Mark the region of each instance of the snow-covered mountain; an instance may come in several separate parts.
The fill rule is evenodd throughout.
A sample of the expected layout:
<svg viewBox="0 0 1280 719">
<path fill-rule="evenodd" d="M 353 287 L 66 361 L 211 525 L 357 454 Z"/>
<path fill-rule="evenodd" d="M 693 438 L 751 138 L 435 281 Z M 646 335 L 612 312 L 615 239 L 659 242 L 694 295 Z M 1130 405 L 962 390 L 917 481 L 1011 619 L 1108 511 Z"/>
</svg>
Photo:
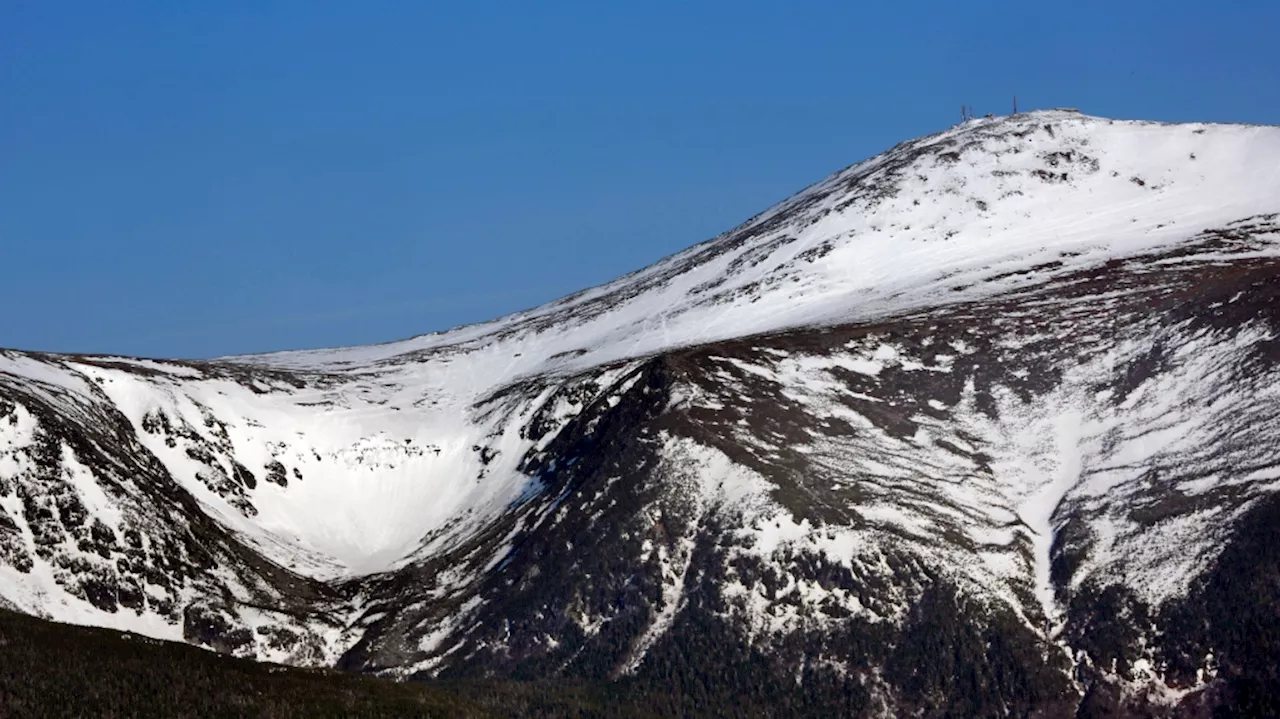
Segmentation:
<svg viewBox="0 0 1280 719">
<path fill-rule="evenodd" d="M 614 282 L 490 323 L 368 347 L 182 362 L 0 351 L 0 604 L 56 620 L 114 627 L 258 658 L 404 675 L 622 677 L 686 685 L 714 675 L 723 688 L 798 685 L 810 706 L 854 713 L 1069 716 L 1116 710 L 1195 714 L 1218 704 L 1247 708 L 1280 673 L 1279 575 L 1280 379 L 1280 127 L 1122 122 L 1054 110 L 968 122 L 849 167 L 724 234 Z"/>
</svg>

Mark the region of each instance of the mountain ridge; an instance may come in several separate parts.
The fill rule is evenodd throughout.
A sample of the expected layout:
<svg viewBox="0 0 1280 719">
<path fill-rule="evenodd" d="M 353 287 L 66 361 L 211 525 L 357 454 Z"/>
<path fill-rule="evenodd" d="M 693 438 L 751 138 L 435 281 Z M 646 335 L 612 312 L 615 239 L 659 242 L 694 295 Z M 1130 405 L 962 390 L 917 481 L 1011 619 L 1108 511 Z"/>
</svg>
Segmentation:
<svg viewBox="0 0 1280 719">
<path fill-rule="evenodd" d="M 0 351 L 0 597 L 19 610 L 65 621 L 105 625 L 261 659 L 414 676 L 671 680 L 714 694 L 794 679 L 851 713 L 1075 715 L 1085 707 L 1191 713 L 1206 701 L 1238 705 L 1259 680 L 1217 612 L 1253 600 L 1245 616 L 1268 616 L 1271 597 L 1224 594 L 1212 578 L 1239 564 L 1231 548 L 1258 533 L 1280 476 L 1280 314 L 1280 127 L 1125 123 L 1055 110 L 965 123 L 846 168 L 726 233 L 615 281 L 500 320 L 383 345 L 179 362 Z M 935 646 L 951 647 L 951 669 L 920 667 Z"/>
</svg>

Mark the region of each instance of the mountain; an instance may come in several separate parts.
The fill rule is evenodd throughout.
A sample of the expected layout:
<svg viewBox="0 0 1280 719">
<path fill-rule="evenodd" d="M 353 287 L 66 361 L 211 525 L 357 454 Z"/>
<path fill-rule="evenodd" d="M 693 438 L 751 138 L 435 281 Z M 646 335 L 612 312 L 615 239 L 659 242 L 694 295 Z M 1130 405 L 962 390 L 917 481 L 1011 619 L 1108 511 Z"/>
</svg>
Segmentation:
<svg viewBox="0 0 1280 719">
<path fill-rule="evenodd" d="M 488 323 L 376 346 L 187 361 L 0 351 L 0 604 L 23 613 L 191 643 L 241 657 L 413 678 L 598 680 L 671 694 L 678 712 L 952 716 L 1207 716 L 1216 711 L 1280 714 L 1280 128 L 1128 122 L 1050 111 L 971 121 L 852 165 L 720 236 L 603 286 Z"/>
</svg>

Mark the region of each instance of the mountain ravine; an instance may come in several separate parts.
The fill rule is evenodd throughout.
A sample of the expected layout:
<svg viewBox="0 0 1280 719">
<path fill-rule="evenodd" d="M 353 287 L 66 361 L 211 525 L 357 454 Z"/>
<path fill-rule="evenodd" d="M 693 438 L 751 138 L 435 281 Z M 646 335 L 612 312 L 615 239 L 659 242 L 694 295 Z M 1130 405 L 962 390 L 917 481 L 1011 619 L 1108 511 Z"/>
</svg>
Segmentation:
<svg viewBox="0 0 1280 719">
<path fill-rule="evenodd" d="M 109 627 L 255 659 L 412 678 L 573 679 L 672 693 L 676 706 L 727 713 L 878 716 L 1184 717 L 1280 715 L 1280 318 L 1280 127 L 1126 122 L 1049 110 L 967 122 L 849 167 L 722 235 L 609 284 L 487 323 L 377 346 L 187 361 L 0 351 L 0 606 L 60 622 Z"/>
</svg>

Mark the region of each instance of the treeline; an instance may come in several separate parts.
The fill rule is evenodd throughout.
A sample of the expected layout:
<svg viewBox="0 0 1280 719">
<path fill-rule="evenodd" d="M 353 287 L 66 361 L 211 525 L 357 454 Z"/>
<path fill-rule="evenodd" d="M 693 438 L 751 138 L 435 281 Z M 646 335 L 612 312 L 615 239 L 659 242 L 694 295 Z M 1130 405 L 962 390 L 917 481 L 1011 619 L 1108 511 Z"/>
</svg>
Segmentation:
<svg viewBox="0 0 1280 719">
<path fill-rule="evenodd" d="M 620 698 L 610 686 L 565 682 L 400 682 L 339 672 L 296 669 L 232 658 L 181 644 L 156 641 L 118 631 L 63 625 L 0 610 L 0 717 L 155 718 L 254 717 L 269 719 L 292 717 L 529 717 L 564 718 L 653 716 L 631 699 Z"/>
</svg>

